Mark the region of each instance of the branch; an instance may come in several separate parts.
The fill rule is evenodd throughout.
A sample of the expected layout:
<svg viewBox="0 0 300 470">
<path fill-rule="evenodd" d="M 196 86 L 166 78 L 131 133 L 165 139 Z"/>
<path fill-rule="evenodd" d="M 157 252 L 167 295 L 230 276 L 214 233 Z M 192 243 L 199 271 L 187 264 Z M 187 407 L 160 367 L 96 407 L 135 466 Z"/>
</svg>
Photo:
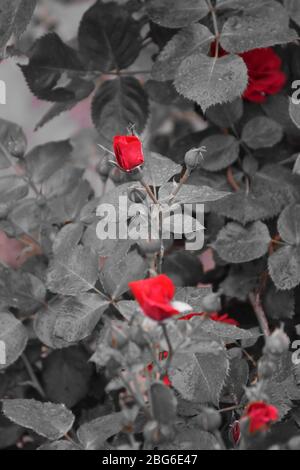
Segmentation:
<svg viewBox="0 0 300 470">
<path fill-rule="evenodd" d="M 249 299 L 257 318 L 262 331 L 266 339 L 267 338 L 271 335 L 271 334 L 267 318 L 263 308 L 259 294 L 254 295 L 256 294 L 251 293 L 250 295 L 249 293 Z"/>
</svg>

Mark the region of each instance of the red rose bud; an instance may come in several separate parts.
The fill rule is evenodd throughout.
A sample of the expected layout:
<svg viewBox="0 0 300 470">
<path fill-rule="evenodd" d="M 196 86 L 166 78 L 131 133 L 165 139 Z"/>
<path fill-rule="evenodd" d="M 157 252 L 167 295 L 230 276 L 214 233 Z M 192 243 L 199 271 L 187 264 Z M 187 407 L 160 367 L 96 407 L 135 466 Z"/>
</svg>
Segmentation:
<svg viewBox="0 0 300 470">
<path fill-rule="evenodd" d="M 270 425 L 276 422 L 279 418 L 279 414 L 277 409 L 273 406 L 269 405 L 264 402 L 254 402 L 249 404 L 243 417 L 243 420 L 248 419 L 250 423 L 249 426 L 249 432 L 252 434 L 261 431 L 265 431 L 269 429 Z"/>
<path fill-rule="evenodd" d="M 164 275 L 158 275 L 160 276 L 148 279 L 129 283 L 129 286 L 136 300 L 141 307 L 145 315 L 154 320 L 160 322 L 180 313 L 172 306 L 171 303 L 175 294 L 175 287 L 171 279 Z"/>
<path fill-rule="evenodd" d="M 236 446 L 239 444 L 241 437 L 241 430 L 240 423 L 239 421 L 235 421 L 232 425 L 230 429 L 230 439 L 232 443 Z"/>
<path fill-rule="evenodd" d="M 143 153 L 142 144 L 140 140 L 135 136 L 115 136 L 113 145 L 116 158 L 117 162 L 119 166 L 123 171 L 130 172 L 144 164 L 144 157 Z"/>
<path fill-rule="evenodd" d="M 274 95 L 280 92 L 288 79 L 281 69 L 282 65 L 282 61 L 272 48 L 262 48 L 260 49 L 255 49 L 238 55 L 244 60 L 247 67 L 249 77 L 248 86 L 242 97 L 249 101 L 257 103 L 262 103 L 266 101 L 267 95 Z M 229 54 L 220 46 L 218 56 L 223 57 Z M 214 42 L 211 47 L 211 56 L 214 57 L 216 52 L 216 45 Z"/>
</svg>

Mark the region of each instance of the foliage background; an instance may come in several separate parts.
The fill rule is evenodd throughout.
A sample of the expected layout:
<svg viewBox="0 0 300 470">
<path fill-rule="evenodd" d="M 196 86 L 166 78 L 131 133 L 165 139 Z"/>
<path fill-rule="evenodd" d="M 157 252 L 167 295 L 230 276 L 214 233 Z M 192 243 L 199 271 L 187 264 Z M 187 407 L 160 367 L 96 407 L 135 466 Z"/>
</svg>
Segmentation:
<svg viewBox="0 0 300 470">
<path fill-rule="evenodd" d="M 300 18 L 299 2 L 217 0 L 216 15 L 223 48 L 237 54 L 260 47 L 274 46 L 287 78 L 285 89 L 258 105 L 240 98 L 247 84 L 247 70 L 237 55 L 215 61 L 207 55 L 216 34 L 214 20 L 205 2 L 188 0 L 194 9 L 182 11 L 179 0 L 98 2 L 92 11 L 93 1 L 39 1 L 25 33 L 25 17 L 37 2 L 2 1 L 9 18 L 1 23 L 3 60 L 0 65 L 0 78 L 7 82 L 7 106 L 1 106 L 0 191 L 0 307 L 0 337 L 9 343 L 9 367 L 1 369 L 0 390 L 4 413 L 0 417 L 0 448 L 117 448 L 136 445 L 163 448 L 211 449 L 223 445 L 232 449 L 231 427 L 249 400 L 264 399 L 279 409 L 281 419 L 268 434 L 247 443 L 247 447 L 293 446 L 289 439 L 299 436 L 300 408 L 299 369 L 292 364 L 290 351 L 278 356 L 274 375 L 257 386 L 257 362 L 265 360 L 264 341 L 258 334 L 257 317 L 263 309 L 271 332 L 283 324 L 291 341 L 296 340 L 299 332 L 300 239 L 299 112 L 289 101 L 293 81 L 299 79 L 300 59 L 298 42 Z M 224 325 L 194 323 L 195 329 L 170 323 L 170 333 L 179 352 L 170 371 L 174 388 L 167 388 L 153 378 L 145 384 L 143 370 L 152 360 L 144 345 L 128 331 L 126 322 L 137 308 L 127 290 L 128 281 L 146 276 L 150 262 L 141 248 L 123 243 L 100 243 L 95 236 L 95 209 L 101 201 L 114 201 L 132 185 L 117 169 L 107 169 L 107 155 L 97 147 L 98 142 L 110 148 L 113 135 L 125 132 L 129 123 L 134 123 L 147 151 L 147 162 L 158 188 L 182 172 L 185 152 L 205 144 L 208 151 L 201 168 L 192 173 L 187 192 L 194 202 L 206 202 L 206 246 L 204 251 L 190 254 L 178 241 L 166 251 L 162 269 L 176 283 L 178 299 L 190 302 L 197 311 L 203 311 L 203 298 L 213 290 L 222 296 L 221 313 L 227 313 L 241 324 L 239 329 Z M 216 409 L 235 408 L 223 413 L 220 434 L 200 428 L 198 417 L 206 406 Z M 140 393 L 133 395 L 119 379 L 121 369 L 129 383 L 137 377 Z M 151 331 L 151 342 L 161 349 L 167 348 L 159 326 Z M 132 340 L 112 348 L 111 335 L 114 329 Z M 210 188 L 209 200 L 199 194 L 203 185 Z M 147 406 L 152 403 L 150 420 L 145 414 L 141 401 Z M 160 437 L 155 442 L 152 425 L 158 423 Z M 220 196 L 224 191 L 232 194 L 225 198 Z M 163 154 L 163 161 L 153 153 Z"/>
</svg>

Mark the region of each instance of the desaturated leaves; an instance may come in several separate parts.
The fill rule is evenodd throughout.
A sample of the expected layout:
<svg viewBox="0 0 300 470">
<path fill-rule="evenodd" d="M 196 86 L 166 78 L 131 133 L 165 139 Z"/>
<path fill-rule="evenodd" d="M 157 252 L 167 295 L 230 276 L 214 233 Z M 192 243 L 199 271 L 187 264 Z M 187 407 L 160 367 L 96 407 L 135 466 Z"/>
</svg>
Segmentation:
<svg viewBox="0 0 300 470">
<path fill-rule="evenodd" d="M 64 297 L 56 299 L 46 307 L 39 311 L 35 317 L 34 328 L 37 335 L 41 342 L 54 349 L 59 349 L 66 348 L 78 342 L 92 334 L 103 313 L 109 305 L 108 301 L 95 294 L 87 294 L 77 297 Z"/>
<path fill-rule="evenodd" d="M 201 106 L 204 111 L 211 106 L 216 104 L 230 102 L 242 95 L 246 88 L 248 83 L 248 71 L 245 63 L 240 57 L 232 55 L 217 59 L 201 54 L 194 54 L 183 61 L 180 66 L 175 80 L 175 84 L 177 91 L 187 98 L 196 102 Z"/>
<path fill-rule="evenodd" d="M 78 244 L 82 234 L 82 227 L 75 224 L 62 230 L 55 241 L 54 250 L 54 256 L 49 266 L 47 274 L 47 286 L 52 292 L 67 295 L 75 296 L 93 289 L 97 279 L 98 273 L 98 259 L 95 253 L 89 248 Z"/>
<path fill-rule="evenodd" d="M 261 257 L 267 253 L 269 245 L 271 241 L 269 231 L 266 225 L 261 222 L 257 222 L 249 226 L 244 227 L 236 223 L 230 223 L 220 232 L 214 245 L 214 247 L 221 258 L 230 263 L 245 263 Z"/>
<path fill-rule="evenodd" d="M 70 79 L 72 75 L 84 70 L 76 51 L 65 44 L 63 42 L 56 33 L 49 33 L 36 41 L 30 53 L 30 57 L 29 64 L 20 66 L 22 70 L 31 91 L 40 99 L 48 101 L 59 102 L 74 100 L 76 96 L 75 90 L 69 89 Z"/>
<path fill-rule="evenodd" d="M 16 124 L 5 120 L 0 118 L 0 140 L 1 144 L 0 149 L 0 170 L 8 168 L 11 166 L 11 162 L 7 157 L 5 150 L 14 157 L 22 157 L 26 151 L 27 145 L 27 139 L 21 127 Z M 3 150 L 2 145 L 4 148 Z"/>
<path fill-rule="evenodd" d="M 183 29 L 170 40 L 162 51 L 153 65 L 152 75 L 155 80 L 169 80 L 174 79 L 178 68 L 184 59 L 199 49 L 199 53 L 203 49 L 208 49 L 209 45 L 214 39 L 214 37 L 210 31 L 206 26 L 199 24 L 195 24 Z"/>
<path fill-rule="evenodd" d="M 126 68 L 133 63 L 139 54 L 141 47 L 140 24 L 133 19 L 125 9 L 112 2 L 107 4 L 98 1 L 83 16 L 78 35 L 79 47 L 80 53 L 88 68 L 105 72 L 116 69 L 122 69 Z"/>
<path fill-rule="evenodd" d="M 56 405 L 52 403 L 42 403 L 35 400 L 17 399 L 10 400 L 6 399 L 2 401 L 4 415 L 8 417 L 10 420 L 19 425 L 30 429 L 40 435 L 45 437 L 50 440 L 56 440 L 64 436 L 72 427 L 75 419 L 74 415 L 63 405 Z"/>
<path fill-rule="evenodd" d="M 274 165 L 268 165 L 255 174 L 251 182 L 251 187 L 249 191 L 242 189 L 232 194 L 225 199 L 214 202 L 211 207 L 212 211 L 220 215 L 228 217 L 243 224 L 255 221 L 269 219 L 277 215 L 288 205 L 296 201 L 298 197 L 299 180 L 297 175 L 293 176 L 289 171 L 282 167 L 279 168 Z"/>
<path fill-rule="evenodd" d="M 146 124 L 148 116 L 148 96 L 138 80 L 134 77 L 119 77 L 115 79 L 105 82 L 98 90 L 94 98 L 92 105 L 92 116 L 94 124 L 98 131 L 102 139 L 107 140 L 110 144 L 114 135 L 126 135 L 129 123 L 135 124 L 137 132 L 142 132 Z"/>
<path fill-rule="evenodd" d="M 247 123 L 243 129 L 242 135 L 242 139 L 250 148 L 255 149 L 265 148 L 272 147 L 281 141 L 283 137 L 283 129 L 278 123 L 271 119 L 266 117 L 256 117 L 251 120 Z"/>
<path fill-rule="evenodd" d="M 229 368 L 229 362 L 221 345 L 214 343 L 214 351 L 207 351 L 203 354 L 195 353 L 177 353 L 173 361 L 170 373 L 170 378 L 173 386 L 180 394 L 184 399 L 194 403 L 208 403 L 218 405 L 220 396 Z"/>
<path fill-rule="evenodd" d="M 116 434 L 121 431 L 124 425 L 124 420 L 123 413 L 119 412 L 100 417 L 81 426 L 78 431 L 78 438 L 85 450 L 98 450 L 102 448 L 106 441 L 108 439 Z"/>
<path fill-rule="evenodd" d="M 87 395 L 93 370 L 92 365 L 88 363 L 89 355 L 83 348 L 77 347 L 71 347 L 66 349 L 53 352 L 45 359 L 42 376 L 44 388 L 48 399 L 55 403 L 62 403 L 69 408 L 73 407 L 82 399 Z"/>
<path fill-rule="evenodd" d="M 209 12 L 207 4 L 205 0 L 185 0 L 184 4 L 182 0 L 149 0 L 147 3 L 147 11 L 152 21 L 162 26 L 170 28 L 177 28 L 189 25 L 205 17 Z"/>
<path fill-rule="evenodd" d="M 283 1 L 284 6 L 287 10 L 289 14 L 291 19 L 299 25 L 300 25 L 300 5 L 298 1 L 296 0 L 284 0 L 284 3 Z"/>
<path fill-rule="evenodd" d="M 33 181 L 38 184 L 42 183 L 58 171 L 63 168 L 66 163 L 71 161 L 71 156 L 73 149 L 69 141 L 62 141 L 60 142 L 51 142 L 36 147 L 27 154 L 25 159 L 27 171 L 30 174 Z"/>
<path fill-rule="evenodd" d="M 269 272 L 277 288 L 281 290 L 290 290 L 297 286 L 300 282 L 300 210 L 300 205 L 296 204 L 287 207 L 282 213 L 278 221 L 278 230 L 282 239 L 287 245 L 278 249 L 269 259 Z"/>
<path fill-rule="evenodd" d="M 37 0 L 1 0 L 0 32 L 0 50 L 4 49 L 12 34 L 14 34 L 16 38 L 19 38 L 26 29 L 29 22 L 33 14 L 35 7 L 37 3 Z"/>
<path fill-rule="evenodd" d="M 240 53 L 257 48 L 267 47 L 290 42 L 297 38 L 297 32 L 289 28 L 289 17 L 285 8 L 276 1 L 270 0 L 260 4 L 251 4 L 249 8 L 243 8 L 236 14 L 232 16 L 225 22 L 221 35 L 221 43 L 223 48 L 227 51 L 233 53 Z"/>
<path fill-rule="evenodd" d="M 201 162 L 201 166 L 208 171 L 219 171 L 229 166 L 235 162 L 239 158 L 240 145 L 238 141 L 234 136 L 228 135 L 213 135 L 208 137 L 201 142 L 201 146 L 206 146 L 207 152 L 204 156 L 203 162 Z"/>
<path fill-rule="evenodd" d="M 27 344 L 28 338 L 27 330 L 20 321 L 15 318 L 11 313 L 0 312 L 0 342 L 5 345 L 5 350 L 1 349 L 1 353 L 0 370 L 5 368 L 9 366 L 15 362 L 20 356 L 24 351 Z M 3 357 L 4 352 L 4 360 L 2 363 Z"/>
</svg>

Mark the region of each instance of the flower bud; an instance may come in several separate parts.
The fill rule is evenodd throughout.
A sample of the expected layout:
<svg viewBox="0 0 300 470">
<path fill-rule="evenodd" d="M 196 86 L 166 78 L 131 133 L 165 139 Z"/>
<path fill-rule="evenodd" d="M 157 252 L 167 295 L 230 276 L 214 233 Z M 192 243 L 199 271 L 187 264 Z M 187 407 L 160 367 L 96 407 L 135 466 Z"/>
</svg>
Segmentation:
<svg viewBox="0 0 300 470">
<path fill-rule="evenodd" d="M 111 170 L 111 167 L 109 163 L 108 157 L 104 156 L 97 166 L 97 171 L 101 177 L 107 179 Z"/>
<path fill-rule="evenodd" d="M 113 145 L 116 158 L 118 165 L 122 170 L 126 172 L 130 172 L 134 170 L 140 166 L 144 164 L 144 157 L 143 153 L 142 144 L 138 137 L 134 136 L 115 136 Z"/>
<path fill-rule="evenodd" d="M 146 198 L 146 193 L 144 190 L 137 188 L 133 188 L 128 190 L 128 197 L 131 202 L 135 203 L 139 203 L 143 202 Z"/>
<path fill-rule="evenodd" d="M 268 379 L 272 377 L 276 371 L 276 363 L 268 358 L 264 358 L 259 361 L 258 366 L 258 375 L 260 379 Z"/>
<path fill-rule="evenodd" d="M 186 153 L 184 161 L 187 168 L 188 169 L 192 171 L 196 169 L 200 166 L 202 159 L 203 161 L 203 156 L 200 149 L 192 149 Z"/>
<path fill-rule="evenodd" d="M 266 344 L 264 352 L 268 354 L 268 353 L 272 355 L 281 355 L 285 352 L 289 350 L 290 343 L 290 339 L 282 329 L 278 329 L 268 338 L 267 339 Z"/>
<path fill-rule="evenodd" d="M 5 219 L 7 216 L 9 212 L 9 209 L 7 205 L 2 203 L 0 205 L 0 219 Z"/>
<path fill-rule="evenodd" d="M 212 313 L 217 312 L 221 310 L 221 302 L 220 295 L 217 293 L 212 293 L 204 298 L 202 302 L 203 310 L 204 311 L 207 313 Z"/>
<path fill-rule="evenodd" d="M 239 443 L 241 439 L 241 428 L 240 421 L 236 420 L 231 426 L 230 428 L 229 435 L 230 440 L 234 446 L 237 446 Z"/>
<path fill-rule="evenodd" d="M 293 437 L 288 443 L 288 449 L 293 451 L 300 450 L 300 436 L 295 436 L 297 437 Z"/>
<path fill-rule="evenodd" d="M 222 419 L 220 413 L 213 409 L 207 408 L 201 414 L 196 417 L 196 421 L 199 427 L 205 431 L 209 432 L 213 432 L 219 429 L 222 423 Z"/>
</svg>

